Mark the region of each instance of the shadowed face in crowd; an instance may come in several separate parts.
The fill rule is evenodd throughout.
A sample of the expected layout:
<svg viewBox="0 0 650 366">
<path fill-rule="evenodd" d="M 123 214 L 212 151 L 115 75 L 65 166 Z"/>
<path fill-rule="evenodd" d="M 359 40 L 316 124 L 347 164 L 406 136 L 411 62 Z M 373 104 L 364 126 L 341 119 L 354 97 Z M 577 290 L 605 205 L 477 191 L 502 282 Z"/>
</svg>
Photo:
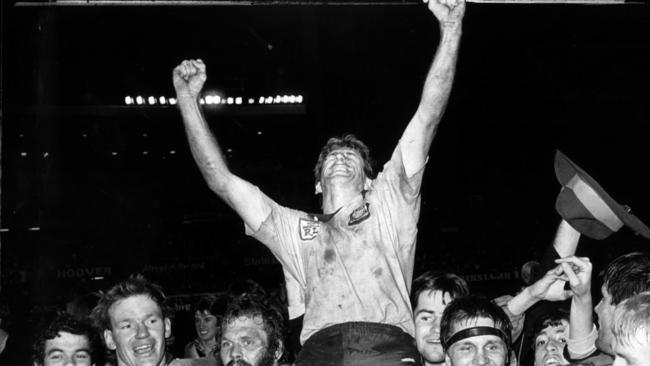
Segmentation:
<svg viewBox="0 0 650 366">
<path fill-rule="evenodd" d="M 202 341 L 207 342 L 215 339 L 219 326 L 217 317 L 205 309 L 204 311 L 196 311 L 194 315 L 194 319 L 197 335 Z"/>
<path fill-rule="evenodd" d="M 222 333 L 221 344 L 221 349 L 220 353 L 223 364 L 229 366 L 270 366 L 275 364 L 276 359 L 275 355 L 269 352 L 269 338 L 264 328 L 264 323 L 261 317 L 257 316 L 254 317 L 244 316 L 229 320 L 225 325 Z"/>
<path fill-rule="evenodd" d="M 54 338 L 46 341 L 44 351 L 45 355 L 42 366 L 67 366 L 71 365 L 76 366 L 88 366 L 93 365 L 91 358 L 91 348 L 89 340 L 85 335 L 78 335 L 62 331 Z M 37 363 L 35 366 L 39 366 Z"/>
<path fill-rule="evenodd" d="M 445 308 L 452 300 L 451 296 L 447 293 L 437 290 L 420 292 L 417 301 L 417 305 L 414 311 L 415 325 L 415 336 L 418 351 L 424 359 L 426 364 L 439 364 L 445 362 L 445 355 L 440 340 L 440 321 Z"/>
<path fill-rule="evenodd" d="M 535 338 L 535 359 L 534 366 L 562 366 L 569 365 L 569 363 L 563 356 L 563 352 L 568 338 L 569 324 L 567 320 L 561 320 L 561 324 L 557 325 L 550 325 L 543 329 Z"/>
</svg>

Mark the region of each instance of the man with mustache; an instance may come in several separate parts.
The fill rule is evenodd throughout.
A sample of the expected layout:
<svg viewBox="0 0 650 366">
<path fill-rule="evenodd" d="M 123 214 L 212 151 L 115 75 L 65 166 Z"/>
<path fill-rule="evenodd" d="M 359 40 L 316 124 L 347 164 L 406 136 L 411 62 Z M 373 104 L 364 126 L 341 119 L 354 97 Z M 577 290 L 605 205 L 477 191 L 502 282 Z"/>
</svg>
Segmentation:
<svg viewBox="0 0 650 366">
<path fill-rule="evenodd" d="M 284 273 L 299 285 L 299 292 L 305 301 L 305 314 L 301 336 L 302 350 L 296 361 L 297 366 L 321 363 L 363 365 L 419 364 L 419 356 L 413 342 L 414 330 L 409 294 L 413 271 L 418 218 L 420 210 L 420 187 L 429 149 L 446 106 L 453 82 L 460 42 L 465 4 L 464 0 L 428 0 L 428 7 L 437 19 L 441 37 L 433 63 L 425 81 L 419 106 L 404 131 L 389 161 L 375 179 L 367 145 L 351 135 L 330 139 L 321 151 L 315 169 L 315 192 L 322 195 L 322 214 L 313 214 L 281 206 L 250 183 L 232 173 L 218 144 L 200 110 L 199 96 L 207 77 L 205 64 L 200 60 L 185 60 L 173 70 L 173 80 L 179 107 L 193 156 L 210 188 L 240 215 L 246 226 L 246 231 L 267 246 L 283 266 Z"/>
<path fill-rule="evenodd" d="M 284 352 L 284 337 L 285 331 L 284 320 L 278 309 L 268 303 L 267 299 L 260 295 L 252 294 L 242 294 L 230 302 L 223 317 L 220 347 L 220 354 L 222 363 L 227 366 L 277 366 Z"/>
</svg>

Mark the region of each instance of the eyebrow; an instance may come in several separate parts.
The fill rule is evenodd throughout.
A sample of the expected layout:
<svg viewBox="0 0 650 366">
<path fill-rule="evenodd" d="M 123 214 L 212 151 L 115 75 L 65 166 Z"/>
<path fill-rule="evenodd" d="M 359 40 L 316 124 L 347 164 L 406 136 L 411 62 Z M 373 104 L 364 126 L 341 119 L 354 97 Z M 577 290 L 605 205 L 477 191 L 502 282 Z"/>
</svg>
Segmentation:
<svg viewBox="0 0 650 366">
<path fill-rule="evenodd" d="M 422 313 L 432 314 L 435 315 L 435 312 L 433 310 L 423 309 L 419 309 L 421 310 L 417 310 L 414 315 L 418 315 Z"/>
<path fill-rule="evenodd" d="M 65 353 L 63 349 L 57 348 L 53 348 L 55 349 L 50 349 L 46 354 L 46 356 L 48 356 L 54 353 L 58 352 Z M 91 352 L 89 348 L 82 348 L 74 350 L 75 353 L 80 352 L 85 352 L 90 354 Z"/>
</svg>

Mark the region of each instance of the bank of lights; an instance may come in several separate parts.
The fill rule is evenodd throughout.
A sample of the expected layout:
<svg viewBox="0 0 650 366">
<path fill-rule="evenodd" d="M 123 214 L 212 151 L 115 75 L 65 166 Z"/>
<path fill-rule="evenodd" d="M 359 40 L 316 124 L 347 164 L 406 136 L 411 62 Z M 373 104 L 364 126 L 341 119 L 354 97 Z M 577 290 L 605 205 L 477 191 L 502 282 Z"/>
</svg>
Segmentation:
<svg viewBox="0 0 650 366">
<path fill-rule="evenodd" d="M 240 96 L 236 97 L 231 97 L 216 95 L 206 95 L 199 100 L 200 104 L 205 105 L 267 105 L 290 104 L 302 104 L 304 99 L 302 95 L 287 95 L 261 96 L 257 98 L 245 98 Z M 130 96 L 125 96 L 124 101 L 125 105 L 151 106 L 156 105 L 175 105 L 177 102 L 175 98 L 168 98 L 164 96 L 156 97 L 152 96 L 144 97 L 139 95 L 134 97 Z"/>
</svg>

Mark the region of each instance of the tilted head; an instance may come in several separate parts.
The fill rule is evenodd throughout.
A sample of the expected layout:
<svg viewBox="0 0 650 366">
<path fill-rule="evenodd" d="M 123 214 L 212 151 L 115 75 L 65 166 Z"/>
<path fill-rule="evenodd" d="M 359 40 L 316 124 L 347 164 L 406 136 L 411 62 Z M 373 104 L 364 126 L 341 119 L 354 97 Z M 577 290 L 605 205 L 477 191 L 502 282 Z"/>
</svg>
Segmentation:
<svg viewBox="0 0 650 366">
<path fill-rule="evenodd" d="M 71 315 L 63 313 L 57 316 L 38 333 L 32 346 L 32 361 L 35 366 L 71 365 L 80 366 L 89 366 L 94 364 L 97 359 L 96 335 L 95 331 L 90 324 L 75 320 Z"/>
<path fill-rule="evenodd" d="M 233 299 L 227 308 L 223 317 L 220 350 L 222 364 L 229 366 L 270 366 L 277 365 L 283 354 L 285 328 L 284 319 L 280 311 L 268 301 L 266 297 L 260 294 L 252 294 L 246 293 Z"/>
<path fill-rule="evenodd" d="M 167 307 L 164 294 L 159 286 L 150 282 L 141 275 L 135 275 L 102 293 L 98 304 L 93 310 L 92 317 L 95 324 L 103 333 L 104 341 L 109 349 L 116 351 L 118 366 L 127 365 L 142 365 L 159 366 L 165 364 L 165 339 L 171 335 L 170 309 Z"/>
<path fill-rule="evenodd" d="M 571 364 L 563 357 L 563 352 L 569 337 L 569 315 L 566 311 L 560 310 L 555 310 L 539 319 L 534 326 L 533 346 L 534 350 L 534 366 L 563 366 Z"/>
<path fill-rule="evenodd" d="M 613 337 L 613 353 L 615 357 L 614 365 L 619 366 L 646 366 L 650 365 L 650 292 L 642 292 L 627 299 L 620 303 L 616 308 L 614 313 L 612 329 Z"/>
<path fill-rule="evenodd" d="M 446 357 L 445 361 L 448 366 L 460 366 L 489 363 L 495 366 L 504 366 L 508 364 L 511 341 L 511 327 L 510 320 L 501 308 L 492 302 L 480 296 L 470 295 L 454 299 L 445 309 L 441 322 L 441 338 Z"/>
<path fill-rule="evenodd" d="M 427 271 L 413 281 L 411 298 L 411 302 L 414 312 L 416 345 L 419 352 L 427 364 L 435 364 L 444 362 L 445 356 L 440 340 L 440 321 L 445 308 L 455 298 L 468 295 L 470 291 L 465 280 L 455 274 L 431 271 Z"/>
<path fill-rule="evenodd" d="M 356 173 L 360 177 L 353 177 L 361 180 L 361 184 L 364 185 L 366 180 L 374 178 L 373 163 L 370 156 L 370 150 L 363 142 L 350 133 L 340 137 L 333 137 L 329 139 L 321 150 L 314 170 L 314 174 L 317 194 L 321 192 L 321 186 L 325 183 L 324 179 L 338 174 L 340 176 L 344 174 L 343 169 L 339 170 L 332 169 L 332 163 L 337 157 L 334 153 L 338 151 L 353 153 L 348 162 L 354 169 L 358 168 L 358 172 L 348 172 L 351 174 Z M 346 157 L 341 155 L 342 158 Z"/>
<path fill-rule="evenodd" d="M 216 342 L 218 338 L 218 334 L 226 304 L 226 299 L 213 296 L 204 296 L 193 306 L 191 312 L 194 316 L 194 319 L 197 336 L 204 342 L 212 341 Z"/>
<path fill-rule="evenodd" d="M 615 306 L 623 301 L 639 293 L 646 291 L 650 291 L 650 254 L 639 252 L 633 252 L 619 257 L 610 263 L 606 270 L 603 280 L 603 285 L 601 289 L 603 297 L 594 309 L 598 316 L 599 330 L 596 345 L 600 350 L 608 354 L 612 354 L 612 348 L 613 336 L 611 330 Z"/>
</svg>

